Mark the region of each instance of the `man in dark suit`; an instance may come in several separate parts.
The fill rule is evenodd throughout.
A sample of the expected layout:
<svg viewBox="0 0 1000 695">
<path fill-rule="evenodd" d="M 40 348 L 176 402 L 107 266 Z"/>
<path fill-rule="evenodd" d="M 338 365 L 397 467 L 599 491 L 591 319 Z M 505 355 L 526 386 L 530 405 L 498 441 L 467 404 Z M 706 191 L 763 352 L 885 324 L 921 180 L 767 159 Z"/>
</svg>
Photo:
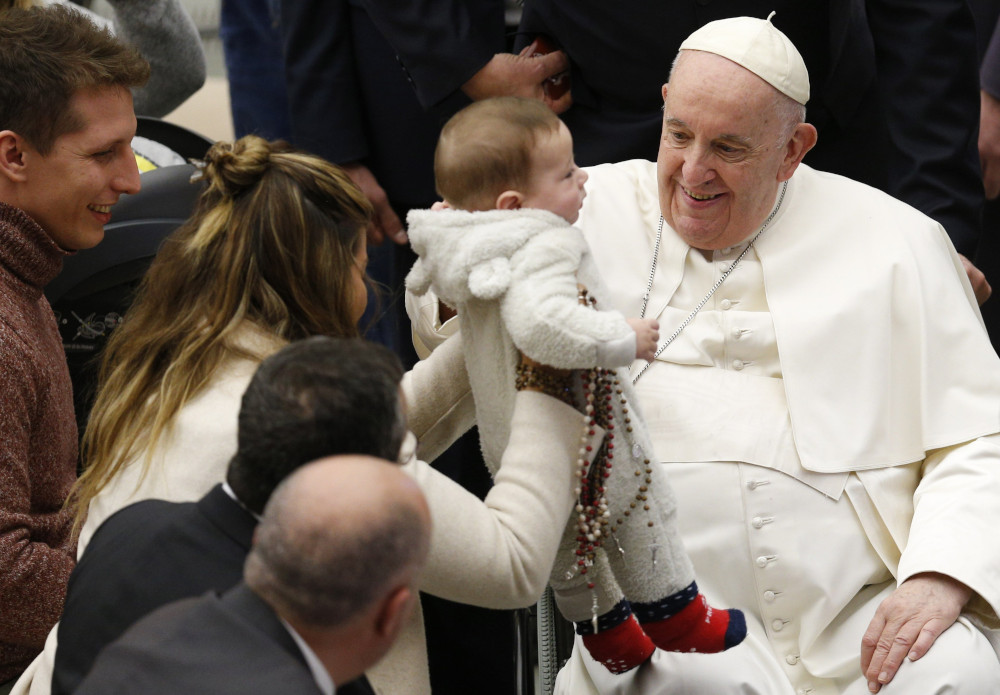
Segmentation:
<svg viewBox="0 0 1000 695">
<path fill-rule="evenodd" d="M 108 695 L 211 692 L 220 694 L 275 693 L 332 695 L 336 685 L 358 677 L 388 651 L 417 600 L 416 577 L 428 554 L 431 515 L 417 483 L 399 468 L 367 456 L 342 456 L 325 459 L 299 469 L 277 488 L 268 503 L 245 564 L 244 583 L 221 595 L 215 592 L 169 605 L 145 617 L 103 651 L 76 693 Z"/>
<path fill-rule="evenodd" d="M 317 337 L 290 345 L 264 361 L 254 376 L 241 402 L 237 452 L 229 466 L 226 486 L 218 485 L 196 504 L 149 500 L 130 505 L 107 520 L 96 532 L 71 577 L 65 610 L 59 628 L 52 692 L 57 695 L 73 692 L 102 648 L 142 616 L 171 601 L 201 594 L 208 590 L 223 591 L 238 583 L 258 516 L 275 487 L 296 468 L 319 457 L 340 453 L 364 454 L 395 460 L 407 428 L 398 393 L 402 370 L 395 356 L 384 347 L 361 341 Z M 371 692 L 367 685 L 341 687 L 341 693 Z M 301 403 L 312 403 L 312 408 L 303 409 Z"/>
</svg>

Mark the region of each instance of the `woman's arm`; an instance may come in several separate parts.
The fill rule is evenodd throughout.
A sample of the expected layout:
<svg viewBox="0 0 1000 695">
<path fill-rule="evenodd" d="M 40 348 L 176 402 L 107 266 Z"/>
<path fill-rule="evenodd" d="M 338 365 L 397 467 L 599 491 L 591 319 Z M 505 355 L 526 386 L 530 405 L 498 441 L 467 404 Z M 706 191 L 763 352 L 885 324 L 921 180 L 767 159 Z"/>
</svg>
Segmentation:
<svg viewBox="0 0 1000 695">
<path fill-rule="evenodd" d="M 426 359 L 420 361 L 404 376 L 401 387 L 408 407 L 407 417 L 410 429 L 419 441 L 419 458 L 428 461 L 432 461 L 475 424 L 475 408 L 464 360 L 460 334 L 447 340 Z"/>
<path fill-rule="evenodd" d="M 408 463 L 409 470 L 420 483 L 429 502 L 434 527 L 430 555 L 420 586 L 421 590 L 454 601 L 492 608 L 520 608 L 535 603 L 546 586 L 554 558 L 574 501 L 573 480 L 581 446 L 582 416 L 577 410 L 543 393 L 520 391 L 516 396 L 510 439 L 492 489 L 483 502 L 422 461 Z M 598 443 L 604 432 L 597 427 L 587 443 Z"/>
</svg>

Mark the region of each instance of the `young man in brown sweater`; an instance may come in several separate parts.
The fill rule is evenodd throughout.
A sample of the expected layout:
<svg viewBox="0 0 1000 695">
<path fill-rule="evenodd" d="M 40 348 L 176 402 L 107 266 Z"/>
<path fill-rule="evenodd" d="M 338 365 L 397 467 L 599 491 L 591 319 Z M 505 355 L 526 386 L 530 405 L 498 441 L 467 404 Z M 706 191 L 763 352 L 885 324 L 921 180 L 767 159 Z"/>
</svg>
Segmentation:
<svg viewBox="0 0 1000 695">
<path fill-rule="evenodd" d="M 69 376 L 54 314 L 42 293 L 44 286 L 60 272 L 64 255 L 99 244 L 112 207 L 122 194 L 138 192 L 139 176 L 130 145 L 136 126 L 129 89 L 145 83 L 150 67 L 140 55 L 71 10 L 57 6 L 0 13 L 0 143 L 0 608 L 0 694 L 32 660 L 61 613 L 67 580 L 74 563 L 74 544 L 70 534 L 72 513 L 62 506 L 74 481 L 77 462 L 77 435 Z"/>
</svg>

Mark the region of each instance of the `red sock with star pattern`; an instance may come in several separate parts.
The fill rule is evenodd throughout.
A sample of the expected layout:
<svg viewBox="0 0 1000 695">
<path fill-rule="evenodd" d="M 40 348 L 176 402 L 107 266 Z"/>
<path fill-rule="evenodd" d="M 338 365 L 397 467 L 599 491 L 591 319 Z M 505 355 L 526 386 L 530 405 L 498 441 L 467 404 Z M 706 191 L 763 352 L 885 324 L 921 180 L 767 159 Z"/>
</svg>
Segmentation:
<svg viewBox="0 0 1000 695">
<path fill-rule="evenodd" d="M 703 595 L 698 592 L 696 582 L 686 588 L 660 601 L 646 604 L 633 604 L 633 609 L 638 617 L 643 630 L 657 647 L 665 651 L 709 653 L 721 652 L 742 642 L 746 635 L 746 623 L 742 612 L 736 609 L 714 609 Z"/>
<path fill-rule="evenodd" d="M 611 628 L 582 636 L 583 643 L 593 659 L 615 674 L 620 674 L 632 670 L 648 660 L 656 647 L 640 626 L 634 615 L 630 614 L 624 621 Z"/>
</svg>

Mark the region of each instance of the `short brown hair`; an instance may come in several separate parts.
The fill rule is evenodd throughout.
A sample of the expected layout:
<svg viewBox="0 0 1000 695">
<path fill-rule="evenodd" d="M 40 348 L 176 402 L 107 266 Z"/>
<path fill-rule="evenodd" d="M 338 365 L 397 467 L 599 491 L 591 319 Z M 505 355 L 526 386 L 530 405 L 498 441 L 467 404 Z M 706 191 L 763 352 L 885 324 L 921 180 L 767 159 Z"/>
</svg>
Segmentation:
<svg viewBox="0 0 1000 695">
<path fill-rule="evenodd" d="M 492 209 L 498 196 L 505 190 L 526 188 L 531 172 L 531 157 L 540 135 L 557 133 L 561 121 L 543 102 L 533 99 L 513 97 L 499 97 L 476 102 L 457 113 L 444 126 L 436 149 L 434 167 L 437 191 L 448 202 L 462 209 L 473 210 Z"/>
<path fill-rule="evenodd" d="M 16 132 L 42 154 L 48 154 L 57 137 L 81 128 L 79 117 L 70 107 L 70 101 L 79 90 L 91 88 L 120 87 L 128 89 L 144 85 L 150 73 L 149 63 L 136 51 L 70 7 L 53 6 L 6 10 L 0 17 L 0 116 L 0 129 Z"/>
</svg>

